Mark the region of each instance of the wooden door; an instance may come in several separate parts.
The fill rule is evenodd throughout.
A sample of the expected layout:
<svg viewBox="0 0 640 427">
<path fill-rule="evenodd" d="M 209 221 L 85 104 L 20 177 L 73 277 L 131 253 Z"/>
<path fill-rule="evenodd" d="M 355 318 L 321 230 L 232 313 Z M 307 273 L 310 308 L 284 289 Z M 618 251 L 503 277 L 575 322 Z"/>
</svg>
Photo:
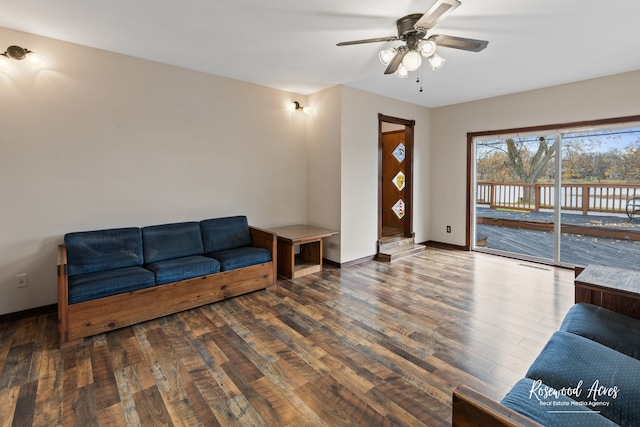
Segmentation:
<svg viewBox="0 0 640 427">
<path fill-rule="evenodd" d="M 382 133 L 381 173 L 382 184 L 382 221 L 383 235 L 404 233 L 407 201 L 406 194 L 406 181 L 407 177 L 406 164 L 406 154 L 405 131 L 403 130 Z"/>
<path fill-rule="evenodd" d="M 390 229 L 394 236 L 400 235 L 404 237 L 414 237 L 413 226 L 413 168 L 414 134 L 415 121 L 378 114 L 378 160 L 379 164 L 378 173 L 378 245 L 383 244 L 383 229 Z M 395 142 L 384 143 L 383 139 L 395 139 Z M 388 137 L 382 137 L 388 133 Z"/>
</svg>

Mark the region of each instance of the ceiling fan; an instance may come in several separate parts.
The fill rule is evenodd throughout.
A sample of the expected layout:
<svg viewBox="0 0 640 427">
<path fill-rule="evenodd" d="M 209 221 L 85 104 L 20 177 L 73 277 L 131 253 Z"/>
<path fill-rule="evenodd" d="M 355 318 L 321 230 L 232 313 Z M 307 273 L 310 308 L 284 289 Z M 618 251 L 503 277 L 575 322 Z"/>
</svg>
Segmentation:
<svg viewBox="0 0 640 427">
<path fill-rule="evenodd" d="M 397 20 L 397 35 L 392 36 L 350 41 L 337 43 L 337 46 L 341 46 L 379 42 L 395 41 L 399 40 L 404 41 L 404 45 L 394 48 L 382 50 L 379 55 L 381 62 L 387 66 L 385 74 L 395 74 L 402 78 L 407 76 L 409 71 L 415 71 L 420 67 L 423 57 L 427 58 L 433 69 L 436 70 L 442 66 L 445 60 L 436 53 L 437 46 L 476 52 L 480 51 L 487 47 L 488 41 L 436 34 L 427 37 L 427 32 L 451 12 L 461 5 L 460 0 L 437 0 L 425 14 L 410 14 Z"/>
</svg>

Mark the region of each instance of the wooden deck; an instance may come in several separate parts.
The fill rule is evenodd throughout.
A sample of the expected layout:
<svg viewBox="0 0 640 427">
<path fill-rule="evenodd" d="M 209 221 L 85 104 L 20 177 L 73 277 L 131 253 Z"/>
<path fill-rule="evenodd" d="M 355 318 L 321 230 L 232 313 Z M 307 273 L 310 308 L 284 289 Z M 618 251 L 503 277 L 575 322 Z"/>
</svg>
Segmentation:
<svg viewBox="0 0 640 427">
<path fill-rule="evenodd" d="M 451 392 L 462 383 L 499 400 L 526 371 L 573 303 L 573 272 L 475 252 L 430 248 L 421 254 L 389 264 L 372 261 L 342 269 L 326 267 L 322 272 L 294 280 L 281 280 L 267 289 L 85 339 L 80 345 L 62 350 L 58 348 L 56 314 L 51 314 L 0 324 L 0 426 L 150 426 L 173 425 L 198 426 L 419 426 L 442 427 L 451 425 Z"/>
<path fill-rule="evenodd" d="M 573 233 L 563 233 L 561 240 L 561 262 L 583 267 L 589 264 L 598 264 L 608 266 L 640 270 L 640 241 L 629 240 L 622 238 L 610 238 Z M 479 224 L 476 227 L 476 236 L 486 239 L 486 249 L 508 252 L 546 259 L 553 259 L 553 232 L 541 231 L 528 228 L 520 228 Z M 633 220 L 621 215 L 585 215 L 569 213 L 562 215 L 562 223 L 597 230 L 598 234 L 609 231 L 622 236 L 640 232 L 640 219 Z M 553 223 L 553 214 L 548 212 L 524 212 L 497 210 L 479 207 L 477 215 L 484 218 L 535 223 Z"/>
</svg>

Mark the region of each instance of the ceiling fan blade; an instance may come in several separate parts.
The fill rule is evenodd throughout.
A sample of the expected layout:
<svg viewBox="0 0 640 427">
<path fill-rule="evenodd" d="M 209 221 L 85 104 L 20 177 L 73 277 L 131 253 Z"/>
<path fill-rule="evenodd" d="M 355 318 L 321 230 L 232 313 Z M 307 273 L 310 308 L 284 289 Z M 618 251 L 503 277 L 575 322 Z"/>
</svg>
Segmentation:
<svg viewBox="0 0 640 427">
<path fill-rule="evenodd" d="M 437 0 L 426 13 L 416 22 L 415 27 L 418 30 L 426 31 L 432 28 L 449 13 L 457 8 L 462 3 L 458 0 Z"/>
<path fill-rule="evenodd" d="M 393 74 L 398 68 L 407 52 L 407 50 L 399 50 L 389 64 L 384 73 L 385 74 Z"/>
<path fill-rule="evenodd" d="M 398 40 L 398 36 L 390 36 L 386 37 L 383 37 L 367 39 L 358 40 L 342 42 L 335 44 L 338 46 L 342 46 L 359 44 L 370 43 L 378 42 L 393 41 Z"/>
<path fill-rule="evenodd" d="M 438 46 L 443 47 L 452 48 L 475 52 L 478 52 L 486 48 L 489 42 L 484 40 L 479 40 L 459 37 L 443 35 L 433 35 L 428 38 L 428 40 L 433 40 Z"/>
</svg>

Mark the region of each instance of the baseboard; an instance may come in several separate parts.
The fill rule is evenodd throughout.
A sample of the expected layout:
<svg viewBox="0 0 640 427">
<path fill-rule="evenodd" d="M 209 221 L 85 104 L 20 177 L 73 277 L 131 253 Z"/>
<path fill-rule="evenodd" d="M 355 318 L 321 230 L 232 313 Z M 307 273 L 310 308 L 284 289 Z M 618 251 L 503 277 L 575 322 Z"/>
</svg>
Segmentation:
<svg viewBox="0 0 640 427">
<path fill-rule="evenodd" d="M 375 255 L 371 255 L 371 256 L 361 258 L 350 261 L 344 263 L 340 263 L 324 258 L 323 261 L 324 264 L 330 265 L 337 268 L 343 268 L 348 267 L 366 262 L 371 261 L 375 259 Z"/>
<path fill-rule="evenodd" d="M 442 249 L 457 250 L 468 251 L 469 249 L 464 246 L 456 245 L 434 241 L 427 241 L 422 243 L 420 243 L 428 247 L 433 247 Z"/>
<path fill-rule="evenodd" d="M 43 306 L 6 314 L 0 315 L 0 323 L 6 323 L 32 317 L 46 314 L 57 313 L 57 304 L 50 304 L 52 305 Z"/>
</svg>

